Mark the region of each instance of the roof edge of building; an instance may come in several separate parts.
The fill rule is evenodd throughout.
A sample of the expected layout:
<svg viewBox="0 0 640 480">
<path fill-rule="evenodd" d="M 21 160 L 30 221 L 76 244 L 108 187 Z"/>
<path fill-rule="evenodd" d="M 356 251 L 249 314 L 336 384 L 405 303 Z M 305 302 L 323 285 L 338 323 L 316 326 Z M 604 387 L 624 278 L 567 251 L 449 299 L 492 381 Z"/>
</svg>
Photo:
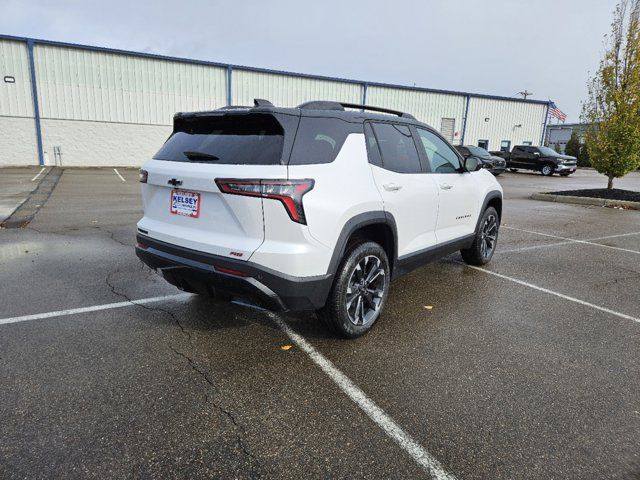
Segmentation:
<svg viewBox="0 0 640 480">
<path fill-rule="evenodd" d="M 56 41 L 4 34 L 0 34 L 0 40 L 5 40 L 61 47 L 116 54 L 176 62 L 225 68 L 236 70 L 303 78 L 363 85 L 384 88 L 402 89 L 411 91 L 478 98 L 532 104 L 548 105 L 549 101 L 543 100 L 525 99 L 488 94 L 403 85 L 380 82 L 351 79 L 321 75 L 300 73 L 281 70 L 232 64 L 165 55 L 142 52 L 68 42 Z"/>
</svg>

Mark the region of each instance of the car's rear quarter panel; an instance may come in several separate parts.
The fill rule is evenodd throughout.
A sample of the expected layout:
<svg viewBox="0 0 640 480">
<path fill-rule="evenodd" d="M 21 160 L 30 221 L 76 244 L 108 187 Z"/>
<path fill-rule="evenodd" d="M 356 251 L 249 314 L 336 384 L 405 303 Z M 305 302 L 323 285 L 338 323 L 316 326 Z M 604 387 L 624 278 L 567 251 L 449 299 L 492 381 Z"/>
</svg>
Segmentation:
<svg viewBox="0 0 640 480">
<path fill-rule="evenodd" d="M 346 139 L 339 153 L 333 162 L 326 164 L 302 165 L 289 165 L 288 170 L 289 178 L 314 178 L 315 188 L 304 196 L 304 207 L 307 218 L 309 234 L 327 249 L 324 258 L 318 258 L 308 267 L 311 272 L 326 273 L 336 244 L 343 228 L 350 219 L 362 213 L 383 210 L 383 203 L 374 181 L 368 161 L 364 134 L 352 133 Z"/>
</svg>

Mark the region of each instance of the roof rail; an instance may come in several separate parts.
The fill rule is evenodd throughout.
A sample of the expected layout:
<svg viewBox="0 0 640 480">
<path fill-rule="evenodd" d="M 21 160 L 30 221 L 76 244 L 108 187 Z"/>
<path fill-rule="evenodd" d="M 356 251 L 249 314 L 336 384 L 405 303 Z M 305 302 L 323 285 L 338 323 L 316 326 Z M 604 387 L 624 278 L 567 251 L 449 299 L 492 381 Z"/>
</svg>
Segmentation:
<svg viewBox="0 0 640 480">
<path fill-rule="evenodd" d="M 365 105 L 346 103 L 341 102 L 340 105 L 345 108 L 352 108 L 356 109 L 367 110 L 395 115 L 403 118 L 407 118 L 415 120 L 414 116 L 405 112 L 379 107 Z"/>
<path fill-rule="evenodd" d="M 330 101 L 310 101 L 299 105 L 297 108 L 304 109 L 329 110 L 336 110 L 343 111 L 347 108 L 351 108 L 363 110 L 367 110 L 395 115 L 404 118 L 415 119 L 415 117 L 410 114 L 403 112 L 385 108 L 365 105 Z"/>
<path fill-rule="evenodd" d="M 344 111 L 343 105 L 337 102 L 331 101 L 311 101 L 300 104 L 297 108 L 304 109 L 327 110 L 335 110 Z"/>
</svg>

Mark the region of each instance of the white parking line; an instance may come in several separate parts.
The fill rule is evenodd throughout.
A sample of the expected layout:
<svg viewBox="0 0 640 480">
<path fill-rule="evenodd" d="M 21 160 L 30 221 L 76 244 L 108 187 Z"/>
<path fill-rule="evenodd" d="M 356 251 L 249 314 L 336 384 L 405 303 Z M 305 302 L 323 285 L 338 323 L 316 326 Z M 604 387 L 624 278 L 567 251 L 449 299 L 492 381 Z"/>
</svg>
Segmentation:
<svg viewBox="0 0 640 480">
<path fill-rule="evenodd" d="M 358 407 L 392 439 L 404 450 L 434 479 L 443 480 L 455 480 L 454 476 L 446 472 L 440 463 L 420 445 L 407 433 L 388 415 L 378 406 L 356 385 L 329 360 L 318 351 L 303 337 L 297 333 L 277 315 L 271 312 L 265 312 L 271 318 L 296 346 L 302 350 Z"/>
<path fill-rule="evenodd" d="M 567 300 L 619 317 L 624 319 L 633 321 L 640 324 L 640 318 L 638 318 L 622 313 L 576 298 L 551 290 L 502 274 L 476 266 L 468 265 L 458 261 L 457 263 L 459 263 L 469 268 L 476 270 L 504 279 L 545 293 Z"/>
<path fill-rule="evenodd" d="M 435 480 L 456 480 L 454 476 L 446 472 L 438 461 L 433 457 L 408 434 L 344 374 L 302 337 L 293 330 L 277 315 L 271 312 L 265 312 L 290 339 L 299 348 L 308 355 L 311 360 L 357 405 L 391 438 L 404 450 Z M 128 301 L 71 309 L 0 319 L 0 325 L 86 313 L 173 300 L 182 300 L 193 296 L 185 293 L 161 296 Z"/>
<path fill-rule="evenodd" d="M 561 246 L 568 245 L 575 243 L 573 239 L 569 241 L 566 241 L 548 244 L 543 244 L 523 247 L 511 249 L 502 250 L 498 250 L 494 253 L 510 253 L 519 252 L 536 249 L 548 247 Z M 640 232 L 633 232 L 629 233 L 619 234 L 592 238 L 580 242 L 578 243 L 587 242 L 595 242 L 601 240 L 623 237 L 631 236 L 640 235 Z M 611 248 L 611 246 L 594 243 L 594 245 L 602 246 Z M 508 228 L 512 229 L 517 230 L 516 228 L 512 227 L 503 226 L 503 228 Z M 633 250 L 630 252 L 639 253 Z M 545 236 L 548 234 L 544 234 Z M 619 247 L 612 247 L 617 248 Z"/>
<path fill-rule="evenodd" d="M 116 168 L 113 168 L 113 169 L 116 174 L 122 181 L 122 182 L 126 182 L 126 181 L 118 171 Z"/>
<path fill-rule="evenodd" d="M 560 242 L 547 244 L 543 244 L 523 247 L 510 249 L 497 249 L 494 254 L 516 253 L 548 247 L 562 246 L 569 245 L 573 244 L 573 242 L 564 241 L 566 242 Z"/>
<path fill-rule="evenodd" d="M 23 316 L 6 318 L 0 319 L 0 325 L 36 320 L 41 319 L 45 319 L 64 316 L 99 311 L 137 305 L 143 305 L 171 300 L 185 299 L 193 295 L 186 293 L 154 297 L 135 300 L 112 303 L 72 309 L 55 311 Z"/>
<path fill-rule="evenodd" d="M 561 243 L 546 245 L 549 246 L 555 246 L 565 244 L 565 242 L 572 243 L 587 244 L 629 253 L 640 254 L 640 251 L 628 249 L 596 243 L 592 240 L 601 240 L 634 235 L 640 234 L 640 232 L 636 232 L 617 235 L 613 235 L 597 238 L 590 240 L 583 240 L 575 239 L 549 234 L 528 230 L 506 226 L 503 225 L 502 228 L 533 234 L 558 239 L 566 241 Z M 523 250 L 531 249 L 534 247 L 523 247 Z M 540 248 L 543 246 L 537 246 L 535 248 Z"/>
<path fill-rule="evenodd" d="M 46 167 L 44 167 L 31 179 L 32 183 L 34 181 L 45 171 Z"/>
</svg>

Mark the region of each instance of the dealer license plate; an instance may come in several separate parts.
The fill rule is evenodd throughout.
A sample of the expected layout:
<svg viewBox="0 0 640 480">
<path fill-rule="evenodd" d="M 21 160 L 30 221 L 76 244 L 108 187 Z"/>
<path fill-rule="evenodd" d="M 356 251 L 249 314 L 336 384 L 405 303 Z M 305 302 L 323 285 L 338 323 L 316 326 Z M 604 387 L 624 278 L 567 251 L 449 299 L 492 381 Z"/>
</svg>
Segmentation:
<svg viewBox="0 0 640 480">
<path fill-rule="evenodd" d="M 174 189 L 171 192 L 170 213 L 195 218 L 199 218 L 201 203 L 200 193 Z"/>
</svg>

